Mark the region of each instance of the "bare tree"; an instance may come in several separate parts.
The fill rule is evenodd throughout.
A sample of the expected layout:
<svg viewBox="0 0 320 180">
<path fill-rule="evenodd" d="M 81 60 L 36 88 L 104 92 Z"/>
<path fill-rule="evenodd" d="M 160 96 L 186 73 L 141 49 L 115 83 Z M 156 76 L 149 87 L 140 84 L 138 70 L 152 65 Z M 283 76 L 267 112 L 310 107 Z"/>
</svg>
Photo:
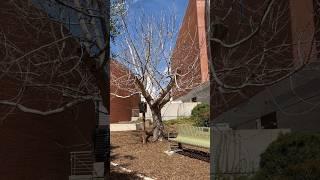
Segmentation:
<svg viewBox="0 0 320 180">
<path fill-rule="evenodd" d="M 246 99 L 265 87 L 279 82 L 291 76 L 305 67 L 310 63 L 314 63 L 317 52 L 315 48 L 319 42 L 314 38 L 319 30 L 315 25 L 313 20 L 314 16 L 311 9 L 303 14 L 307 19 L 303 22 L 296 20 L 300 14 L 293 15 L 294 9 L 290 9 L 292 2 L 286 1 L 279 2 L 274 0 L 252 1 L 243 1 L 229 0 L 227 1 L 208 1 L 210 5 L 210 15 L 207 16 L 209 24 L 208 43 L 210 46 L 211 58 L 209 62 L 211 72 L 212 84 L 212 92 L 214 116 L 218 115 L 227 108 L 233 106 L 241 101 L 241 99 Z M 308 6 L 313 2 L 309 1 Z"/>
<path fill-rule="evenodd" d="M 1 72 L 0 76 L 1 82 L 6 82 L 11 81 L 16 84 L 15 91 L 7 93 L 2 93 L 0 104 L 7 105 L 12 109 L 16 108 L 24 112 L 42 115 L 49 115 L 61 112 L 71 107 L 84 101 L 98 99 L 98 90 L 94 84 L 93 77 L 82 63 L 84 59 L 88 60 L 86 54 L 77 41 L 73 39 L 66 29 L 62 24 L 51 22 L 45 13 L 40 11 L 24 1 L 11 1 L 6 3 L 2 12 L 2 15 L 16 20 L 12 22 L 2 22 L 1 35 L 0 40 L 2 59 L 0 63 Z M 34 93 L 48 103 L 46 105 L 38 107 L 33 106 L 29 107 L 26 102 L 31 93 Z M 50 93 L 53 95 L 58 95 L 59 99 L 53 99 L 47 96 L 43 98 L 41 91 Z M 2 116 L 2 121 L 6 118 Z"/>
<path fill-rule="evenodd" d="M 2 61 L 2 76 L 8 73 L 14 65 L 22 66 L 19 63 L 29 57 L 40 54 L 44 54 L 51 47 L 55 47 L 60 59 L 51 59 L 43 56 L 43 60 L 47 58 L 46 62 L 39 62 L 35 65 L 42 66 L 49 66 L 48 70 L 57 69 L 54 74 L 63 74 L 55 76 L 65 76 L 75 70 L 87 83 L 90 78 L 95 78 L 95 86 L 98 87 L 89 94 L 97 97 L 101 97 L 105 106 L 109 108 L 109 86 L 108 66 L 109 60 L 109 8 L 110 8 L 109 1 L 82 1 L 78 0 L 70 1 L 51 0 L 41 1 L 36 0 L 32 1 L 21 0 L 19 1 L 11 1 L 5 2 L 15 9 L 14 14 L 18 16 L 20 21 L 24 21 L 26 28 L 34 28 L 33 34 L 38 33 L 38 39 L 48 36 L 46 44 L 41 44 L 28 52 L 24 53 L 26 51 L 19 49 L 14 44 L 14 40 L 8 39 L 6 33 L 2 31 L 2 37 L 1 42 L 4 47 L 7 56 L 17 56 L 13 54 L 21 54 L 21 56 L 10 59 L 10 62 Z M 59 107 L 53 110 L 43 111 L 33 110 L 13 102 L 1 101 L 1 103 L 17 107 L 23 111 L 46 115 L 62 111 L 65 108 Z M 61 65 L 63 61 L 65 51 L 70 51 L 70 49 L 77 50 L 78 55 L 69 58 L 73 60 L 74 65 L 68 70 L 64 70 Z M 88 98 L 88 93 L 84 93 L 85 95 L 76 94 L 73 98 L 78 99 L 77 102 Z M 121 3 L 115 2 L 113 5 L 114 13 L 119 13 L 121 10 Z M 89 74 L 79 70 L 79 67 L 84 64 L 90 72 Z M 117 24 L 112 25 L 113 30 L 111 36 L 117 34 Z M 28 75 L 30 72 L 15 73 L 26 79 L 29 76 L 22 76 L 21 73 Z M 74 47 L 72 48 L 68 47 L 68 41 L 73 41 Z M 79 83 L 83 86 L 87 86 L 83 83 Z M 90 89 L 94 89 L 92 84 Z M 13 13 L 9 11 L 5 13 Z M 17 22 L 16 26 L 20 26 Z M 54 20 L 58 23 L 53 23 Z M 18 33 L 15 35 L 18 37 Z"/>
<path fill-rule="evenodd" d="M 199 69 L 198 56 L 191 50 L 196 47 L 196 42 L 187 44 L 179 48 L 185 50 L 186 53 L 181 57 L 175 60 L 176 65 L 173 65 L 173 54 L 175 46 L 175 42 L 179 32 L 179 26 L 174 12 L 155 14 L 147 14 L 144 10 L 140 10 L 140 14 L 133 19 L 122 15 L 121 20 L 124 31 L 116 43 L 115 47 L 112 51 L 116 55 L 116 61 L 128 71 L 122 76 L 117 76 L 111 73 L 111 83 L 117 87 L 118 92 L 126 91 L 129 96 L 124 96 L 114 91 L 113 95 L 119 97 L 128 97 L 134 94 L 141 94 L 150 108 L 154 124 L 152 131 L 153 137 L 152 141 L 155 141 L 163 137 L 163 133 L 164 127 L 162 122 L 161 111 L 165 104 L 169 102 L 174 95 L 180 91 L 185 91 L 199 85 L 199 75 L 196 71 Z M 183 66 L 184 60 L 191 57 L 193 58 L 190 64 Z M 195 39 L 194 34 L 188 34 L 194 41 Z M 128 84 L 135 86 L 128 87 Z M 184 67 L 183 71 L 180 70 Z"/>
</svg>

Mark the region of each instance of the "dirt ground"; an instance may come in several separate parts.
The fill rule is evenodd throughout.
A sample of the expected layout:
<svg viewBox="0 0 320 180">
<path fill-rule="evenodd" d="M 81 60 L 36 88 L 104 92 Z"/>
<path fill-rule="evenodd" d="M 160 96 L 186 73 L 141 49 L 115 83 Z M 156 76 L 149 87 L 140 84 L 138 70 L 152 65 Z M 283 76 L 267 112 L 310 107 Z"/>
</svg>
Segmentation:
<svg viewBox="0 0 320 180">
<path fill-rule="evenodd" d="M 111 154 L 112 162 L 116 163 L 125 168 L 132 170 L 137 173 L 159 180 L 195 180 L 193 179 L 201 180 L 205 180 L 209 179 L 209 171 L 210 166 L 208 154 L 200 151 L 195 151 L 190 150 L 190 147 L 186 147 L 186 151 L 181 154 L 176 154 L 169 156 L 163 152 L 169 149 L 169 144 L 167 140 L 163 140 L 162 142 L 150 143 L 142 145 L 139 132 L 135 131 L 130 131 L 128 132 L 111 132 Z M 113 168 L 111 174 L 115 177 L 121 177 L 121 179 L 140 179 L 138 178 L 133 178 L 132 173 L 122 173 L 119 169 Z"/>
</svg>

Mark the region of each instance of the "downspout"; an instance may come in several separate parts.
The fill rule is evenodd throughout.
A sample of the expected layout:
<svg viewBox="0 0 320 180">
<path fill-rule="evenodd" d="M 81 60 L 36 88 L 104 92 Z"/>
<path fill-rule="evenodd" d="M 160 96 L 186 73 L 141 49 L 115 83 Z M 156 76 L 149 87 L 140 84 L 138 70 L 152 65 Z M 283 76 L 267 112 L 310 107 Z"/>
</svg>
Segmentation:
<svg viewBox="0 0 320 180">
<path fill-rule="evenodd" d="M 206 30 L 207 50 L 207 54 L 209 66 L 209 74 L 210 94 L 210 105 L 211 103 L 213 94 L 212 93 L 211 86 L 212 81 L 211 68 L 213 59 L 212 58 L 211 49 L 210 36 L 211 32 L 210 25 L 211 24 L 210 19 L 210 0 L 206 0 L 205 3 L 205 22 Z M 214 136 L 213 138 L 214 132 L 214 128 L 212 119 L 210 117 L 210 123 L 209 121 L 210 127 L 210 163 L 210 180 L 215 180 L 217 179 L 216 174 L 217 176 L 217 158 L 215 158 L 217 154 L 216 148 L 212 146 L 214 146 Z M 212 118 L 212 106 L 210 106 L 210 115 Z"/>
</svg>

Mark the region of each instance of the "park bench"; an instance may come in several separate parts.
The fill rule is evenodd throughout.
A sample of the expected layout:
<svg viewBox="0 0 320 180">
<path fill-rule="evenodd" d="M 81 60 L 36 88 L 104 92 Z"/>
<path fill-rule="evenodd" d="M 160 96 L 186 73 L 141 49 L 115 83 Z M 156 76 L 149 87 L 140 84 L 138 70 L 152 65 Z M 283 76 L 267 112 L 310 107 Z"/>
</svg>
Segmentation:
<svg viewBox="0 0 320 180">
<path fill-rule="evenodd" d="M 173 138 L 170 137 L 170 134 L 168 134 L 168 138 L 169 142 L 173 142 L 178 143 L 178 148 L 181 149 L 182 149 L 182 144 L 186 144 L 188 145 L 195 146 L 203 148 L 210 148 L 210 128 L 208 127 L 197 127 L 185 125 L 181 125 L 177 127 L 177 136 Z M 170 149 L 172 149 L 172 147 L 170 144 Z"/>
</svg>

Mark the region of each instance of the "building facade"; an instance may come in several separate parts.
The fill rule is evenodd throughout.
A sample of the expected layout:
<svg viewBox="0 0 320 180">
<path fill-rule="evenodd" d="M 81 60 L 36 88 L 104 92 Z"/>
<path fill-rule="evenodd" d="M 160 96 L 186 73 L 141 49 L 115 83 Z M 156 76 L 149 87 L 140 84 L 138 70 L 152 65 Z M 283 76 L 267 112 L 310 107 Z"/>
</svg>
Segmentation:
<svg viewBox="0 0 320 180">
<path fill-rule="evenodd" d="M 110 93 L 111 91 L 110 104 L 110 123 L 128 122 L 132 120 L 132 117 L 135 118 L 139 117 L 139 103 L 141 99 L 140 94 L 138 93 L 128 91 L 128 89 L 134 89 L 133 79 L 129 75 L 130 73 L 128 69 L 115 60 L 112 60 L 110 64 L 111 82 Z M 131 80 L 127 80 L 128 76 Z M 123 83 L 123 79 L 125 79 Z"/>
<path fill-rule="evenodd" d="M 0 91 L 0 161 L 0 179 L 21 180 L 21 179 L 30 180 L 38 179 L 49 180 L 57 179 L 62 180 L 67 180 L 71 172 L 70 152 L 74 151 L 93 150 L 93 134 L 96 127 L 96 117 L 94 101 L 83 101 L 69 107 L 65 106 L 74 99 L 66 96 L 72 92 L 59 86 L 63 86 L 72 89 L 81 86 L 83 78 L 75 71 L 70 71 L 77 61 L 71 57 L 77 57 L 81 54 L 78 50 L 79 45 L 72 37 L 66 40 L 64 45 L 60 43 L 49 43 L 61 38 L 61 26 L 57 23 L 50 21 L 46 15 L 25 1 L 5 1 L 0 2 L 1 9 L 0 14 L 0 53 L 1 57 L 0 64 L 0 80 L 1 84 Z M 57 112 L 50 114 L 50 110 L 57 110 Z M 59 110 L 59 106 L 65 108 Z M 49 114 L 41 114 L 42 111 Z"/>
<path fill-rule="evenodd" d="M 232 129 L 267 129 L 288 128 L 294 131 L 318 131 L 320 124 L 316 119 L 319 115 L 317 92 L 319 81 L 319 2 L 310 0 L 306 1 L 291 0 L 278 2 L 270 6 L 270 14 L 266 16 L 265 20 L 256 34 L 252 35 L 249 40 L 236 47 L 230 48 L 221 46 L 217 41 L 211 41 L 210 46 L 211 62 L 216 67 L 211 74 L 211 106 L 212 124 L 227 123 Z M 247 25 L 246 21 L 251 18 L 257 22 L 261 21 L 268 4 L 264 1 L 249 1 L 233 4 L 234 9 L 228 12 L 228 7 L 232 6 L 232 1 L 225 1 L 224 5 L 210 1 L 211 11 L 210 18 L 212 23 L 210 28 L 215 30 L 209 35 L 219 38 L 227 44 L 231 44 L 250 34 L 255 29 Z M 255 55 L 264 58 L 264 66 L 258 66 L 260 59 L 253 57 Z M 264 57 L 261 56 L 261 52 L 266 52 Z M 257 9 L 254 13 L 251 9 Z M 255 61 L 251 66 L 247 65 Z M 269 48 L 274 50 L 268 52 Z M 246 72 L 246 68 L 251 70 Z M 224 18 L 227 13 L 228 17 Z"/>
<path fill-rule="evenodd" d="M 180 98 L 180 100 L 185 101 L 191 101 L 192 98 L 194 98 L 193 94 L 197 94 L 198 92 L 187 95 L 191 90 L 209 81 L 209 72 L 207 50 L 206 28 L 205 19 L 205 0 L 190 0 L 188 4 L 175 46 L 172 57 L 172 71 L 177 72 L 180 76 L 178 80 L 179 88 L 174 88 L 174 99 Z M 197 98 L 200 99 L 209 99 L 209 91 L 205 98 Z M 189 95 L 191 98 L 190 100 Z"/>
</svg>

